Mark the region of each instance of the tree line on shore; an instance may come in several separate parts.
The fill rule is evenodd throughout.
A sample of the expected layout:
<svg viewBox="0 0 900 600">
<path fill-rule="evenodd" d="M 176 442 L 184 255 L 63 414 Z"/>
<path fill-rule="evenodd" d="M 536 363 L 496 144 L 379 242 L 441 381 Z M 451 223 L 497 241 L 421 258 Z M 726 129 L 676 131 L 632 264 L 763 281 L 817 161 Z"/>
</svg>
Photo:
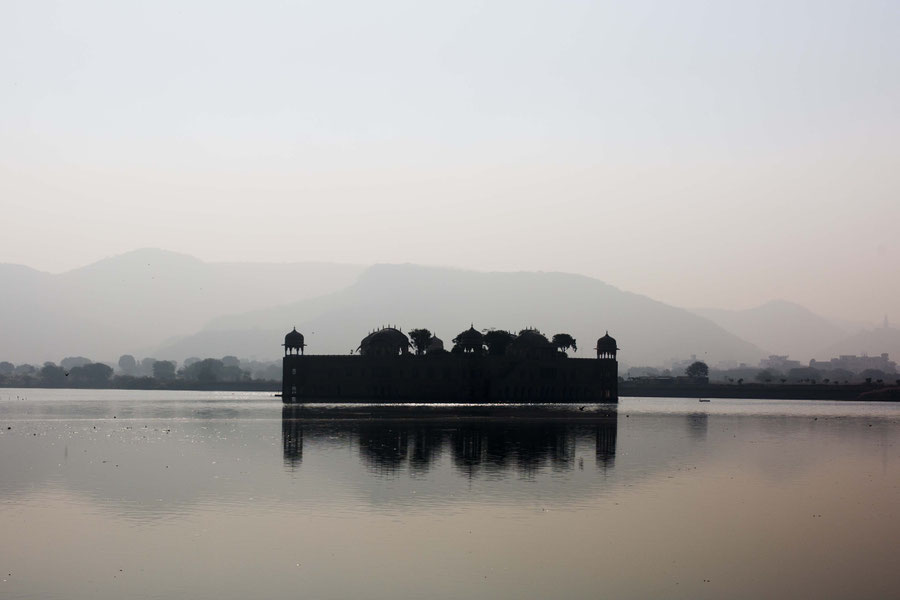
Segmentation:
<svg viewBox="0 0 900 600">
<path fill-rule="evenodd" d="M 42 365 L 22 364 L 0 361 L 0 387 L 123 388 L 233 387 L 249 389 L 253 386 L 276 389 L 281 380 L 282 366 L 280 361 L 257 361 L 228 356 L 217 358 L 187 357 L 180 366 L 175 360 L 137 359 L 131 355 L 122 355 L 116 364 L 118 368 L 80 356 L 66 357 L 57 363 L 47 361 Z M 821 384 L 832 385 L 851 384 L 900 385 L 898 374 L 869 369 L 858 373 L 837 369 L 826 371 L 805 367 L 782 372 L 772 369 L 745 367 L 725 370 L 710 368 L 703 362 L 697 361 L 684 370 L 684 375 L 691 377 L 708 377 L 710 382 L 740 385 L 746 383 L 779 384 Z M 501 354 L 515 336 L 505 331 L 489 330 L 484 335 L 484 351 L 488 354 Z M 679 376 L 683 373 L 651 367 L 631 367 L 625 377 L 634 381 Z M 411 344 L 417 354 L 423 354 L 434 336 L 426 329 L 410 331 Z M 575 340 L 565 334 L 558 334 L 548 341 L 560 351 L 575 346 Z M 461 351 L 461 345 L 454 340 L 454 350 Z"/>
<path fill-rule="evenodd" d="M 276 361 L 255 361 L 241 360 L 234 356 L 225 356 L 221 358 L 187 358 L 179 368 L 177 361 L 148 358 L 137 360 L 133 355 L 122 355 L 117 362 L 118 369 L 103 362 L 95 362 L 88 358 L 79 356 L 63 358 L 58 364 L 49 361 L 40 366 L 25 364 L 16 365 L 7 361 L 0 361 L 0 386 L 9 387 L 102 388 L 176 388 L 181 386 L 202 387 L 217 385 L 240 388 L 260 384 L 270 384 L 263 387 L 272 387 L 281 380 L 281 364 Z"/>
<path fill-rule="evenodd" d="M 698 361 L 689 366 L 684 373 L 689 376 L 706 375 L 711 383 L 722 383 L 742 385 L 746 383 L 767 384 L 806 384 L 847 385 L 851 384 L 900 385 L 897 373 L 891 373 L 876 369 L 867 369 L 857 373 L 843 369 L 822 370 L 809 367 L 793 368 L 783 372 L 776 369 L 745 366 L 731 369 L 710 369 L 704 362 Z M 653 367 L 632 367 L 627 370 L 627 380 L 644 381 L 678 376 L 682 374 L 669 369 L 661 369 Z"/>
</svg>

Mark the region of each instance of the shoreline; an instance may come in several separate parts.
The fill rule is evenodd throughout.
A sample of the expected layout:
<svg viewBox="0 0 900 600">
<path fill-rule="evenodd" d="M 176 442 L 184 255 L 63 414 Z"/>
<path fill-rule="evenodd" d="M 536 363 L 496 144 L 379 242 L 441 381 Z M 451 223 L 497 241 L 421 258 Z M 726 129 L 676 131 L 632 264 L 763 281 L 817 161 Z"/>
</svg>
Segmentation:
<svg viewBox="0 0 900 600">
<path fill-rule="evenodd" d="M 737 384 L 681 384 L 659 385 L 635 384 L 627 381 L 619 383 L 619 397 L 652 397 L 799 400 L 900 402 L 900 386 L 869 384 L 847 384 L 837 385 L 815 384 L 761 384 L 757 383 Z M 173 382 L 169 385 L 121 386 L 90 387 L 84 386 L 56 386 L 0 384 L 0 389 L 32 389 L 113 390 L 242 392 L 272 392 L 274 397 L 280 397 L 281 382 L 272 380 L 263 381 L 202 383 L 198 382 Z M 343 399 L 342 403 L 363 404 L 385 399 Z M 323 399 L 319 401 L 308 401 L 304 404 L 325 404 L 334 403 L 335 399 Z M 592 406 L 604 403 L 582 401 L 577 403 Z M 435 404 L 454 404 L 454 400 Z M 407 402 L 386 402 L 401 405 Z M 558 404 L 573 404 L 570 402 L 559 402 Z"/>
<path fill-rule="evenodd" d="M 659 385 L 637 384 L 629 382 L 620 382 L 619 387 L 619 397 L 657 397 L 704 398 L 761 399 L 852 401 L 900 401 L 900 397 L 893 397 L 889 390 L 900 389 L 896 387 L 873 384 L 763 384 L 757 383 L 735 384 L 681 384 Z"/>
<path fill-rule="evenodd" d="M 178 391 L 233 391 L 256 392 L 281 392 L 281 382 L 274 380 L 255 380 L 247 382 L 217 382 L 211 383 L 178 381 L 174 382 L 149 382 L 145 385 L 137 385 L 117 386 L 113 385 L 103 386 L 50 386 L 40 385 L 37 381 L 35 385 L 22 385 L 21 382 L 14 384 L 0 383 L 0 389 L 9 389 L 13 388 L 26 389 L 34 389 L 115 390 Z"/>
</svg>

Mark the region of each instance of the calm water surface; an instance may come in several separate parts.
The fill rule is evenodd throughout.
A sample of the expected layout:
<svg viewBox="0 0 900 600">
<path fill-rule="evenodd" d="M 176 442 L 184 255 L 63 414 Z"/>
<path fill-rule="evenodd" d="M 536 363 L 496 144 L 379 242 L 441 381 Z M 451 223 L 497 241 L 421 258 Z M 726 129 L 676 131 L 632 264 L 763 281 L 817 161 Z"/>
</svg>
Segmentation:
<svg viewBox="0 0 900 600">
<path fill-rule="evenodd" d="M 459 418 L 421 406 L 383 414 L 371 407 L 335 407 L 330 412 L 289 411 L 270 394 L 0 389 L 0 598 L 572 598 L 887 598 L 900 596 L 900 405 L 748 400 L 625 399 L 618 407 L 516 411 Z"/>
</svg>

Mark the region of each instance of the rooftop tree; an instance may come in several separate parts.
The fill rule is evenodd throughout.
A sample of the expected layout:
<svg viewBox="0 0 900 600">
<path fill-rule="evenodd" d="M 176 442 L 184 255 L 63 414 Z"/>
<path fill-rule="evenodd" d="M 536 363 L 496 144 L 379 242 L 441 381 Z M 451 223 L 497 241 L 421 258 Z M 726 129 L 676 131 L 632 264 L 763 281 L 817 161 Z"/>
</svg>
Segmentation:
<svg viewBox="0 0 900 600">
<path fill-rule="evenodd" d="M 564 352 L 569 348 L 572 348 L 577 353 L 577 349 L 576 340 L 570 334 L 564 333 L 559 333 L 552 336 L 552 343 L 559 351 Z"/>
<path fill-rule="evenodd" d="M 424 355 L 433 337 L 432 333 L 427 328 L 412 329 L 408 334 L 413 346 L 416 355 Z"/>
<path fill-rule="evenodd" d="M 488 354 L 496 356 L 505 354 L 506 349 L 515 337 L 510 331 L 492 329 L 485 332 L 483 339 L 488 348 Z"/>
</svg>

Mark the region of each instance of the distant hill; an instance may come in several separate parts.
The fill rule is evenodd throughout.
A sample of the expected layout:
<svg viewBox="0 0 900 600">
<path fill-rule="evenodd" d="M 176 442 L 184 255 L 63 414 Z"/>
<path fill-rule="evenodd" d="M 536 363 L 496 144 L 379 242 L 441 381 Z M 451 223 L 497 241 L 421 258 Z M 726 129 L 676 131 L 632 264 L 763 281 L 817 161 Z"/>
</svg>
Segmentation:
<svg viewBox="0 0 900 600">
<path fill-rule="evenodd" d="M 775 300 L 754 308 L 744 310 L 702 309 L 691 310 L 696 314 L 709 319 L 726 330 L 772 354 L 789 355 L 794 359 L 806 363 L 822 349 L 835 343 L 847 335 L 847 331 L 830 321 L 797 304 L 781 300 Z"/>
<path fill-rule="evenodd" d="M 843 355 L 856 355 L 867 354 L 871 356 L 876 356 L 882 353 L 889 353 L 891 359 L 900 363 L 900 329 L 892 327 L 882 328 L 865 330 L 843 338 L 817 352 L 814 357 L 820 360 L 824 360 Z"/>
<path fill-rule="evenodd" d="M 693 354 L 713 360 L 725 359 L 756 362 L 764 352 L 704 318 L 637 294 L 624 292 L 598 280 L 578 275 L 539 272 L 489 273 L 407 265 L 377 265 L 366 270 L 352 286 L 326 296 L 289 303 L 282 306 L 214 319 L 203 331 L 161 347 L 156 354 L 176 357 L 233 355 L 264 358 L 280 357 L 283 335 L 294 325 L 305 334 L 309 352 L 320 354 L 348 354 L 372 328 L 390 324 L 407 329 L 426 327 L 443 339 L 448 350 L 453 337 L 472 323 L 478 328 L 492 327 L 516 330 L 534 325 L 548 334 L 569 332 L 580 342 L 578 356 L 590 356 L 597 338 L 609 330 L 622 348 L 621 358 L 628 364 L 658 364 Z"/>
<path fill-rule="evenodd" d="M 142 249 L 106 259 L 62 274 L 48 274 L 18 265 L 0 264 L 0 360 L 40 363 L 45 360 L 57 361 L 68 355 L 84 355 L 96 360 L 114 360 L 124 353 L 142 354 L 173 336 L 197 330 L 213 316 L 255 309 L 323 294 L 342 288 L 354 281 L 363 267 L 323 263 L 258 264 L 206 263 L 190 256 L 156 249 Z"/>
</svg>

